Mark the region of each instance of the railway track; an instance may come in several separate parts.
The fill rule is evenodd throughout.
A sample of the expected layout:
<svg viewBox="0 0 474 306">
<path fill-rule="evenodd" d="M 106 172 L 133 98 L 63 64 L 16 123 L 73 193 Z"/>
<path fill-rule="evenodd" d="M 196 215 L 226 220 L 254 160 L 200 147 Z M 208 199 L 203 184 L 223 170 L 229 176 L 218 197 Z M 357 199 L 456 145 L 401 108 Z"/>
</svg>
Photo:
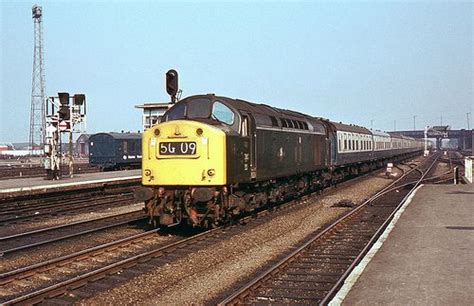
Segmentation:
<svg viewBox="0 0 474 306">
<path fill-rule="evenodd" d="M 88 211 L 112 207 L 129 204 L 134 202 L 133 192 L 127 192 L 109 195 L 93 194 L 86 193 L 72 199 L 66 196 L 51 199 L 46 202 L 29 203 L 29 201 L 25 202 L 18 202 L 11 205 L 6 205 L 0 209 L 0 225 L 15 223 L 36 221 L 42 219 L 53 216 L 76 214 L 82 211 Z"/>
<path fill-rule="evenodd" d="M 10 166 L 0 166 L 0 180 L 10 179 L 15 178 L 28 178 L 45 176 L 45 169 L 40 165 L 14 165 Z M 99 168 L 91 166 L 88 164 L 75 164 L 74 167 L 74 173 L 78 174 L 89 173 L 100 172 Z M 69 169 L 66 165 L 60 168 L 63 175 L 69 175 Z"/>
<path fill-rule="evenodd" d="M 239 224 L 228 227 L 221 227 L 186 238 L 178 238 L 165 245 L 158 239 L 157 230 L 150 231 L 95 247 L 65 256 L 8 272 L 0 274 L 0 287 L 5 292 L 12 292 L 12 294 L 0 297 L 0 302 L 7 304 L 26 303 L 35 303 L 43 301 L 51 301 L 65 299 L 64 293 L 71 292 L 83 286 L 100 287 L 107 286 L 108 281 L 120 272 L 120 278 L 130 278 L 138 274 L 145 273 L 152 267 L 158 267 L 199 249 L 215 243 L 220 240 L 226 239 L 241 232 L 240 224 L 245 224 L 246 229 L 255 227 L 272 217 L 274 210 L 285 212 L 298 206 L 303 207 L 310 204 L 308 200 L 312 195 L 307 195 L 300 199 L 291 201 L 274 208 L 265 210 L 239 220 Z M 52 279 L 56 280 L 32 290 L 30 284 L 38 282 L 44 284 L 44 279 Z M 18 292 L 18 283 L 25 280 L 29 280 L 25 286 L 28 290 Z M 339 188 L 350 185 L 364 178 L 364 176 L 340 184 Z M 62 273 L 62 277 L 55 277 L 58 269 L 70 272 Z M 337 188 L 331 188 L 327 193 L 336 192 Z M 82 267 L 92 268 L 86 271 Z M 81 271 L 76 271 L 79 264 Z M 102 261 L 102 266 L 96 263 Z"/>
<path fill-rule="evenodd" d="M 125 281 L 139 274 L 145 273 L 152 269 L 173 262 L 182 257 L 214 244 L 220 241 L 230 239 L 234 235 L 241 234 L 241 228 L 238 224 L 225 227 L 221 227 L 186 238 L 181 238 L 177 241 L 163 243 L 155 231 L 147 232 L 69 255 L 6 273 L 0 275 L 0 288 L 7 293 L 0 297 L 0 302 L 5 304 L 51 302 L 63 303 L 78 300 L 77 296 L 82 296 L 87 292 L 95 291 L 110 287 L 110 283 Z M 290 201 L 278 207 L 262 211 L 254 215 L 241 219 L 239 224 L 245 223 L 246 230 L 256 227 L 263 222 L 267 222 L 275 214 L 269 213 L 274 210 L 283 211 L 293 209 L 297 206 L 303 207 L 311 202 L 306 200 L 315 195 L 307 195 L 299 199 Z M 362 177 L 339 184 L 339 188 L 356 182 Z M 330 190 L 336 191 L 338 189 L 330 188 Z M 22 285 L 26 278 L 26 284 Z"/>
<path fill-rule="evenodd" d="M 406 198 L 428 174 L 435 164 L 439 156 L 433 156 L 417 167 L 409 171 L 403 176 L 358 207 L 337 220 L 331 225 L 308 240 L 291 253 L 263 272 L 253 278 L 237 290 L 230 294 L 219 303 L 223 305 L 250 304 L 318 304 L 323 305 L 327 304 L 343 283 L 345 279 L 362 258 L 383 231 Z"/>
<path fill-rule="evenodd" d="M 0 237 L 0 257 L 35 247 L 47 244 L 104 230 L 134 222 L 146 220 L 146 216 L 142 210 L 130 212 L 88 220 L 69 223 L 51 227 Z"/>
</svg>

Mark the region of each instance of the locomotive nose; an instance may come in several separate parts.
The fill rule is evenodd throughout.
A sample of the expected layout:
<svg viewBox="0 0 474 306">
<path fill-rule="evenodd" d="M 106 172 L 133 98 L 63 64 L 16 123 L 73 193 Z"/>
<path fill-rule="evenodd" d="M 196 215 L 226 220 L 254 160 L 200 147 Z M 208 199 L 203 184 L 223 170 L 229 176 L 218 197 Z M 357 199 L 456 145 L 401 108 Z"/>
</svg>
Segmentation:
<svg viewBox="0 0 474 306">
<path fill-rule="evenodd" d="M 176 186 L 203 185 L 226 185 L 226 171 L 225 164 L 226 160 L 225 139 L 225 133 L 216 127 L 199 122 L 188 120 L 176 120 L 162 123 L 146 131 L 143 138 L 142 181 L 143 185 Z"/>
</svg>

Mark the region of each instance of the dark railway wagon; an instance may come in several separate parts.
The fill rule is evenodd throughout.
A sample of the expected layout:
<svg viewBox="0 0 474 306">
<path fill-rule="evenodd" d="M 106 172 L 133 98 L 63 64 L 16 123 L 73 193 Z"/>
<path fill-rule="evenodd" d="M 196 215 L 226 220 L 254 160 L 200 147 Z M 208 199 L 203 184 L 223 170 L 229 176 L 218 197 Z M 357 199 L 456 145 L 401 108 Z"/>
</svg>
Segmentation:
<svg viewBox="0 0 474 306">
<path fill-rule="evenodd" d="M 139 168 L 141 164 L 142 153 L 141 144 L 141 133 L 117 133 L 112 132 L 108 133 L 98 133 L 89 137 L 89 162 L 92 166 L 96 166 L 106 170 L 123 169 Z"/>
</svg>

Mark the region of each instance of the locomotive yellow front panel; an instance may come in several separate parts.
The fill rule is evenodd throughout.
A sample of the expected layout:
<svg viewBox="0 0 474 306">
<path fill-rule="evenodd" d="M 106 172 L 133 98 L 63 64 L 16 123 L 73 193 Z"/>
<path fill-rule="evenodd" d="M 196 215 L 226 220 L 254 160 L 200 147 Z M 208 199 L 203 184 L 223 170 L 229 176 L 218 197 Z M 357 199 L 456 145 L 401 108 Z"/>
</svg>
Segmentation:
<svg viewBox="0 0 474 306">
<path fill-rule="evenodd" d="M 187 120 L 176 120 L 159 124 L 145 131 L 142 140 L 142 185 L 169 186 L 213 186 L 226 184 L 226 159 L 225 150 L 226 142 L 225 133 L 216 127 L 199 122 Z"/>
</svg>

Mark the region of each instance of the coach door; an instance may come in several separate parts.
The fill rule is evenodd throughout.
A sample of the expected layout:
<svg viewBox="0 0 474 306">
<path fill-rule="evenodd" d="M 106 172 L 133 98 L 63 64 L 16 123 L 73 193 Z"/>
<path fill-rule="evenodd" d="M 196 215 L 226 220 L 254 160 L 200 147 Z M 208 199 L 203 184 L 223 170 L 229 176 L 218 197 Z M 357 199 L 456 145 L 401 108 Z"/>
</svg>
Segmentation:
<svg viewBox="0 0 474 306">
<path fill-rule="evenodd" d="M 257 169 L 256 158 L 257 154 L 256 141 L 256 125 L 253 116 L 246 112 L 242 112 L 242 128 L 241 130 L 242 136 L 247 137 L 249 141 L 248 156 L 244 156 L 244 161 L 249 163 L 250 171 L 250 176 L 252 180 L 256 178 L 257 174 Z"/>
</svg>

